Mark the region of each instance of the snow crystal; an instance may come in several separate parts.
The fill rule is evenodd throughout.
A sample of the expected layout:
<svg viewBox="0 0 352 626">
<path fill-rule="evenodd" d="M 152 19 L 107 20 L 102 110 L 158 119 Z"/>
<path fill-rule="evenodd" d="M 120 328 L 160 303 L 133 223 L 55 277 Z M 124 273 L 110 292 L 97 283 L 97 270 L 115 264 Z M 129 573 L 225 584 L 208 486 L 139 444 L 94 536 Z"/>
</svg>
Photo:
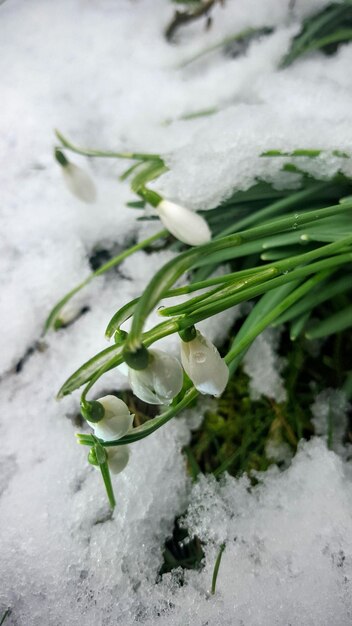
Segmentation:
<svg viewBox="0 0 352 626">
<path fill-rule="evenodd" d="M 244 371 L 250 376 L 250 390 L 252 399 L 257 399 L 262 395 L 275 399 L 278 402 L 283 402 L 286 398 L 286 392 L 282 378 L 280 373 L 285 363 L 283 359 L 278 356 L 276 352 L 280 336 L 280 332 L 276 329 L 268 328 L 256 338 L 244 358 L 243 363 Z"/>
<path fill-rule="evenodd" d="M 313 416 L 312 422 L 314 426 L 316 434 L 325 437 L 334 451 L 342 453 L 343 448 L 343 444 L 347 429 L 347 412 L 350 406 L 348 402 L 345 393 L 341 390 L 331 389 L 327 389 L 318 394 L 311 408 Z"/>
<path fill-rule="evenodd" d="M 310 625 L 328 626 L 332 624 L 347 625 L 351 622 L 352 606 L 350 590 L 352 573 L 352 543 L 351 520 L 352 514 L 350 473 L 335 454 L 327 450 L 322 442 L 317 440 L 302 445 L 290 468 L 284 472 L 273 470 L 257 476 L 259 484 L 252 488 L 248 478 L 234 479 L 228 476 L 219 485 L 213 478 L 204 478 L 194 487 L 186 522 L 189 532 L 196 534 L 203 543 L 205 564 L 201 572 L 188 572 L 186 587 L 178 587 L 171 576 L 164 580 L 160 594 L 159 612 L 165 597 L 172 601 L 172 607 L 163 618 L 147 624 L 174 625 L 189 624 L 200 626 L 206 623 L 216 626 L 229 625 L 233 626 L 273 624 Z M 226 544 L 218 575 L 215 597 L 209 594 L 215 561 L 221 544 Z"/>
</svg>

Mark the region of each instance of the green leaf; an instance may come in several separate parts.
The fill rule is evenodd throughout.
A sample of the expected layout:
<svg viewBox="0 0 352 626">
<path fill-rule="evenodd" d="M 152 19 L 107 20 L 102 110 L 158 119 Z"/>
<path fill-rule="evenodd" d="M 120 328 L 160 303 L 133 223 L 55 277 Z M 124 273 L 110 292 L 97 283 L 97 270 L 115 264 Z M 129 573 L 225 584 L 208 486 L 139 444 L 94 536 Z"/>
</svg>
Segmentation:
<svg viewBox="0 0 352 626">
<path fill-rule="evenodd" d="M 280 325 L 294 318 L 313 310 L 322 303 L 328 300 L 332 301 L 334 297 L 349 290 L 352 290 L 352 283 L 350 274 L 336 280 L 334 277 L 332 281 L 319 285 L 318 288 L 309 293 L 297 303 L 291 307 L 281 316 L 277 319 L 274 325 Z"/>
<path fill-rule="evenodd" d="M 60 389 L 57 395 L 58 399 L 70 394 L 77 389 L 90 380 L 103 368 L 107 371 L 112 368 L 123 362 L 122 353 L 122 347 L 114 345 L 105 349 L 86 362 L 67 379 Z"/>
<path fill-rule="evenodd" d="M 352 306 L 349 306 L 342 310 L 338 312 L 324 320 L 320 322 L 315 322 L 313 327 L 306 332 L 305 334 L 308 339 L 319 339 L 328 336 L 332 334 L 338 333 L 348 328 L 352 327 Z"/>
<path fill-rule="evenodd" d="M 66 303 L 76 294 L 91 282 L 96 277 L 100 276 L 119 264 L 134 253 L 147 247 L 155 241 L 167 235 L 169 231 L 162 230 L 134 245 L 114 257 L 104 264 L 91 274 L 82 282 L 70 291 L 54 306 L 45 323 L 44 330 L 44 335 L 51 327 L 55 327 L 59 319 L 59 316 Z"/>
<path fill-rule="evenodd" d="M 131 182 L 131 189 L 136 193 L 138 193 L 140 189 L 146 186 L 148 182 L 152 181 L 159 177 L 162 173 L 166 172 L 168 168 L 167 168 L 162 160 L 160 159 L 145 163 L 140 169 L 138 173 L 134 176 Z"/>
<path fill-rule="evenodd" d="M 119 309 L 114 315 L 109 322 L 107 327 L 105 333 L 106 338 L 111 339 L 115 332 L 119 330 L 121 325 L 126 321 L 133 315 L 136 305 L 140 298 L 135 298 Z"/>
</svg>

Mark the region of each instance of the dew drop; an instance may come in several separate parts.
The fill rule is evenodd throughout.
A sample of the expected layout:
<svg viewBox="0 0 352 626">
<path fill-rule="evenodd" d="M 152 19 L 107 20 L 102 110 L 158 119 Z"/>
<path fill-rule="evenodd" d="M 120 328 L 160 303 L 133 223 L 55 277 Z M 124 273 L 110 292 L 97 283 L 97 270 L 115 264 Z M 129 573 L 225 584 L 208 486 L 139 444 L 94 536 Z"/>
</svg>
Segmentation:
<svg viewBox="0 0 352 626">
<path fill-rule="evenodd" d="M 206 359 L 205 353 L 202 351 L 198 351 L 194 353 L 194 359 L 196 362 L 197 363 L 204 363 Z"/>
</svg>

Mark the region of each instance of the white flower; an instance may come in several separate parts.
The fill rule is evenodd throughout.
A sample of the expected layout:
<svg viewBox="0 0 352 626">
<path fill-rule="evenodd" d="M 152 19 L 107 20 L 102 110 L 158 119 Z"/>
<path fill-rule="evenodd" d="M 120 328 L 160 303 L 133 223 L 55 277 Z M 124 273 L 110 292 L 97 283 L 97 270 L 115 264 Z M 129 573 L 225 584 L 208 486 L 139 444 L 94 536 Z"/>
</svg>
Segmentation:
<svg viewBox="0 0 352 626">
<path fill-rule="evenodd" d="M 131 430 L 133 422 L 134 415 L 130 413 L 126 404 L 118 398 L 112 395 L 108 395 L 97 400 L 104 408 L 105 413 L 103 418 L 98 422 L 90 422 L 87 420 L 88 424 L 93 428 L 95 436 L 105 441 L 109 441 L 121 438 Z"/>
<path fill-rule="evenodd" d="M 95 202 L 96 198 L 96 188 L 91 178 L 84 170 L 72 163 L 67 162 L 67 164 L 62 166 L 62 174 L 67 187 L 71 192 L 74 195 L 84 202 L 90 204 Z"/>
<path fill-rule="evenodd" d="M 150 404 L 163 404 L 167 405 L 171 404 L 173 398 L 180 392 L 183 382 L 183 372 L 179 361 L 174 357 L 164 352 L 157 350 L 149 350 L 150 361 L 148 367 L 142 370 L 129 369 L 129 381 L 134 394 L 142 400 Z"/>
<path fill-rule="evenodd" d="M 127 445 L 115 446 L 117 447 L 105 448 L 108 456 L 108 463 L 110 471 L 114 474 L 117 474 L 123 471 L 127 464 L 129 460 L 129 449 Z"/>
<path fill-rule="evenodd" d="M 211 232 L 205 219 L 196 213 L 188 209 L 167 200 L 162 199 L 160 203 L 156 207 L 160 219 L 167 230 L 179 240 L 189 245 L 197 246 L 208 242 L 211 238 Z"/>
<path fill-rule="evenodd" d="M 196 337 L 192 340 L 188 342 L 181 341 L 181 361 L 184 369 L 196 388 L 200 393 L 220 396 L 227 384 L 229 376 L 229 371 L 225 362 L 221 357 L 216 347 L 207 338 L 198 331 Z"/>
<path fill-rule="evenodd" d="M 104 408 L 104 417 L 98 422 L 86 422 L 93 428 L 95 436 L 105 441 L 109 441 L 121 438 L 131 430 L 133 421 L 134 415 L 130 413 L 126 404 L 118 398 L 112 395 L 108 395 L 98 399 L 98 401 Z M 127 445 L 122 445 L 117 447 L 105 448 L 108 457 L 107 459 L 110 471 L 114 474 L 120 473 L 127 465 L 129 458 L 129 450 Z"/>
</svg>

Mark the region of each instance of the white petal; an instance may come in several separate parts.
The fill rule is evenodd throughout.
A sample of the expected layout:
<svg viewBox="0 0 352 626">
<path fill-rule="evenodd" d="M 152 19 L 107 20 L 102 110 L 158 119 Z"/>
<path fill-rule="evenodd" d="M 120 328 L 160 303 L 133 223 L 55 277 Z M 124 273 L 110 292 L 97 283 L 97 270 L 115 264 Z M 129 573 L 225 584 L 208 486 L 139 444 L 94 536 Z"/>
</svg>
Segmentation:
<svg viewBox="0 0 352 626">
<path fill-rule="evenodd" d="M 84 170 L 72 163 L 70 163 L 62 167 L 62 172 L 64 180 L 71 193 L 86 203 L 94 203 L 96 199 L 96 188 L 91 178 Z"/>
<path fill-rule="evenodd" d="M 128 407 L 122 400 L 112 395 L 109 395 L 97 400 L 104 406 L 105 414 L 102 420 L 96 423 L 87 422 L 94 430 L 94 434 L 99 438 L 108 441 L 118 439 L 124 436 L 132 427 L 134 416 L 129 411 Z"/>
<path fill-rule="evenodd" d="M 115 448 L 107 448 L 108 458 L 108 463 L 111 473 L 116 474 L 120 473 L 126 466 L 128 462 L 129 458 L 129 450 L 128 446 L 118 446 Z"/>
<path fill-rule="evenodd" d="M 147 368 L 143 370 L 134 370 L 130 368 L 129 373 L 129 380 L 133 391 L 135 395 L 144 401 L 150 404 L 171 404 L 173 398 L 178 394 L 182 387 L 183 381 L 183 374 L 181 366 L 178 360 L 174 357 L 164 352 L 157 350 L 149 350 L 152 359 Z"/>
<path fill-rule="evenodd" d="M 229 376 L 229 371 L 225 362 L 221 357 L 217 349 L 212 343 L 197 330 L 197 337 L 189 342 L 181 342 L 181 361 L 184 369 L 196 388 L 200 393 L 220 396 L 227 384 Z"/>
<path fill-rule="evenodd" d="M 167 200 L 162 200 L 156 208 L 160 218 L 165 228 L 179 240 L 189 245 L 201 245 L 211 240 L 211 233 L 207 223 L 203 217 L 192 211 Z"/>
</svg>

